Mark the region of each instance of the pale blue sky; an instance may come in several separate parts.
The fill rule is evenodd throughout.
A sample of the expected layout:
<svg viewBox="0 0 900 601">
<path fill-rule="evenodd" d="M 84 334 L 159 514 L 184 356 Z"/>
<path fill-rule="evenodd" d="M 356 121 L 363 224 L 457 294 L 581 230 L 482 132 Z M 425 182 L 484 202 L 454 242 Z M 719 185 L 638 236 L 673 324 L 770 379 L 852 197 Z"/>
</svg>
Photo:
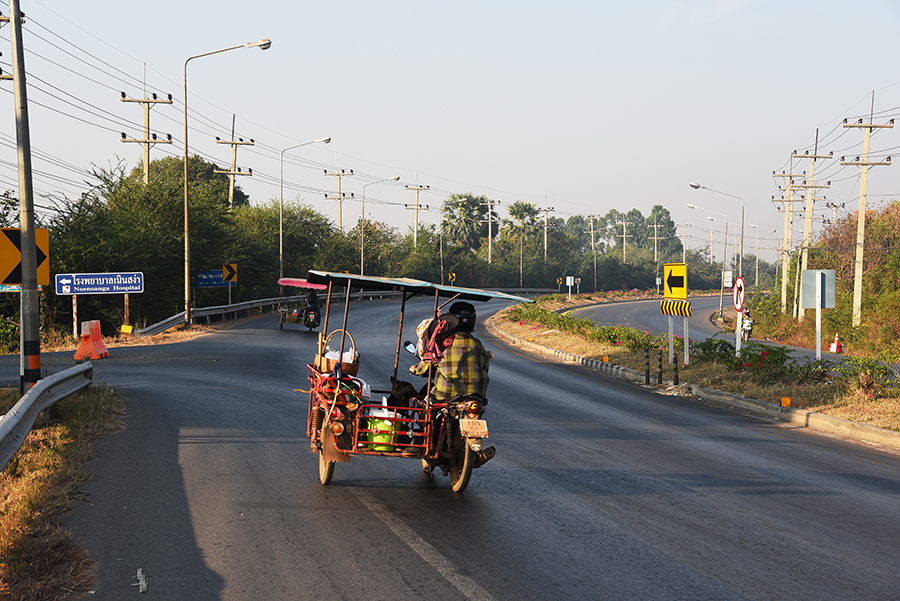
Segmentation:
<svg viewBox="0 0 900 601">
<path fill-rule="evenodd" d="M 271 50 L 242 49 L 190 61 L 191 150 L 225 165 L 231 153 L 213 137 L 229 138 L 233 113 L 238 136 L 255 139 L 257 146 L 239 149 L 238 165 L 255 173 L 238 181 L 256 202 L 278 197 L 279 150 L 328 135 L 334 142 L 291 151 L 285 163 L 285 200 L 300 198 L 336 220 L 335 181 L 323 169 L 352 169 L 359 175 L 343 180 L 342 190 L 358 197 L 343 204 L 344 226 L 354 225 L 360 214 L 359 198 L 364 183 L 400 174 L 400 184 L 367 186 L 366 213 L 400 228 L 411 226 L 413 215 L 401 206 L 415 200 L 404 184 L 431 185 L 421 202 L 437 208 L 449 192 L 488 194 L 506 206 L 518 199 L 556 208 L 556 217 L 638 208 L 646 215 L 655 203 L 667 207 L 678 225 L 688 223 L 689 247 L 709 242 L 707 214 L 686 208 L 688 202 L 727 215 L 732 232 L 740 223 L 740 202 L 687 186 L 691 180 L 746 199 L 745 251 L 752 252 L 759 232 L 761 257 L 771 261 L 785 221 L 770 198 L 778 193 L 771 171 L 788 169 L 791 151 L 811 149 L 819 127 L 821 154 L 860 155 L 863 132 L 840 127 L 841 120 L 869 114 L 874 89 L 876 124 L 900 113 L 900 75 L 894 66 L 900 3 L 884 1 L 838 2 L 712 1 L 690 2 L 343 2 L 178 2 L 163 0 L 148 4 L 90 0 L 74 3 L 21 0 L 27 19 L 25 36 L 33 146 L 70 167 L 64 170 L 36 153 L 34 170 L 64 177 L 36 176 L 37 193 L 77 194 L 85 177 L 73 172 L 123 158 L 133 167 L 142 158 L 140 145 L 119 143 L 119 132 L 141 137 L 141 105 L 120 102 L 118 90 L 139 98 L 145 62 L 149 92 L 172 93 L 176 104 L 152 109 L 152 130 L 173 135 L 177 143 L 154 148 L 151 156 L 181 155 L 183 64 L 190 56 L 262 38 L 274 41 Z M 858 208 L 858 167 L 841 167 L 836 160 L 818 162 L 817 173 L 834 180 L 832 189 L 820 192 L 830 201 Z M 0 93 L 0 111 L 7 115 L 0 151 L 0 189 L 15 181 L 12 96 Z M 870 207 L 900 196 L 900 165 L 870 170 Z M 898 152 L 900 131 L 882 129 L 872 139 L 873 160 Z M 437 211 L 420 214 L 420 222 L 437 223 Z M 10 53 L 4 49 L 0 62 L 7 73 Z M 802 219 L 796 219 L 794 241 L 801 235 Z M 820 205 L 815 214 L 831 217 L 832 211 Z M 809 169 L 804 160 L 794 170 Z"/>
</svg>

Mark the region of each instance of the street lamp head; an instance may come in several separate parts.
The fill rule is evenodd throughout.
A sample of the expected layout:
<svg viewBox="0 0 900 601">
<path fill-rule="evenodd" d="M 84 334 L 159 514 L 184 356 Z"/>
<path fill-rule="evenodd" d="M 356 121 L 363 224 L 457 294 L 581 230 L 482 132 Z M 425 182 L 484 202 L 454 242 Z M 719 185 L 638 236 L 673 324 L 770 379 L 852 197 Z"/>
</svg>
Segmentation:
<svg viewBox="0 0 900 601">
<path fill-rule="evenodd" d="M 398 181 L 400 180 L 400 176 L 399 175 L 388 179 L 388 181 Z"/>
<path fill-rule="evenodd" d="M 716 219 L 710 216 L 708 216 L 707 219 L 711 221 L 717 221 Z"/>
<path fill-rule="evenodd" d="M 272 44 L 271 40 L 267 39 L 263 39 L 257 41 L 244 43 L 244 47 L 249 48 L 258 47 L 262 50 L 266 50 L 270 48 Z"/>
<path fill-rule="evenodd" d="M 691 188 L 696 189 L 700 189 L 702 186 L 699 184 L 695 182 L 690 182 L 689 185 Z"/>
<path fill-rule="evenodd" d="M 687 206 L 692 209 L 699 209 L 699 207 L 695 205 L 688 203 Z"/>
<path fill-rule="evenodd" d="M 326 144 L 330 143 L 331 139 L 331 137 L 327 137 L 314 141 L 317 143 L 324 143 Z"/>
</svg>

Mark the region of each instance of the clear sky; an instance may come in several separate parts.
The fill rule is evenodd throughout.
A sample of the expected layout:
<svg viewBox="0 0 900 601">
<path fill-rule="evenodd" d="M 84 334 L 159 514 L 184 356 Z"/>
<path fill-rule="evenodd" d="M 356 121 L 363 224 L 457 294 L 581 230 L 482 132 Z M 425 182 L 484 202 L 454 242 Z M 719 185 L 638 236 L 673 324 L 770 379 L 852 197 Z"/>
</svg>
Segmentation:
<svg viewBox="0 0 900 601">
<path fill-rule="evenodd" d="M 874 123 L 900 116 L 900 74 L 895 65 L 900 3 L 891 1 L 703 1 L 687 2 L 379 1 L 286 2 L 282 0 L 157 2 L 22 0 L 37 203 L 49 207 L 48 193 L 73 197 L 87 188 L 87 170 L 125 160 L 130 169 L 142 159 L 141 145 L 120 143 L 120 132 L 139 139 L 143 129 L 142 105 L 120 101 L 120 90 L 135 99 L 150 93 L 173 94 L 174 105 L 156 105 L 151 112 L 151 130 L 176 142 L 153 147 L 151 158 L 183 154 L 183 73 L 186 58 L 266 37 L 272 40 L 271 50 L 239 49 L 189 61 L 190 151 L 226 167 L 231 149 L 214 141 L 230 139 L 233 118 L 237 136 L 256 143 L 238 150 L 238 165 L 254 172 L 238 182 L 256 203 L 278 198 L 282 149 L 329 135 L 334 141 L 287 151 L 284 166 L 284 200 L 301 199 L 337 221 L 336 180 L 323 171 L 354 170 L 355 176 L 342 179 L 342 192 L 356 197 L 342 204 L 345 228 L 357 223 L 364 184 L 398 175 L 402 181 L 367 186 L 365 213 L 404 230 L 413 222 L 411 185 L 431 186 L 419 199 L 434 210 L 448 194 L 470 192 L 501 201 L 499 213 L 517 199 L 555 208 L 554 216 L 588 215 L 665 205 L 678 225 L 688 224 L 688 247 L 706 245 L 714 228 L 721 252 L 721 215 L 736 232 L 741 220 L 739 200 L 687 186 L 692 181 L 746 200 L 745 252 L 754 252 L 758 235 L 761 257 L 773 262 L 784 224 L 777 172 L 791 169 L 791 153 L 813 151 L 818 128 L 820 153 L 837 157 L 816 162 L 816 184 L 833 183 L 817 193 L 838 206 L 837 217 L 858 209 L 860 167 L 839 165 L 862 154 L 863 130 L 841 127 L 843 119 L 869 118 L 874 91 Z M 0 113 L 8 115 L 0 129 L 0 189 L 16 189 L 14 108 L 10 82 L 0 82 Z M 900 197 L 899 164 L 869 170 L 869 208 Z M 870 160 L 882 161 L 900 148 L 900 120 L 897 129 L 882 129 L 872 136 Z M 9 25 L 0 28 L 3 73 L 10 73 Z M 420 222 L 438 223 L 438 211 L 420 213 Z M 831 219 L 833 210 L 818 202 L 814 214 Z M 809 169 L 808 159 L 793 162 L 795 174 Z M 797 242 L 804 224 L 796 218 L 793 239 Z"/>
</svg>

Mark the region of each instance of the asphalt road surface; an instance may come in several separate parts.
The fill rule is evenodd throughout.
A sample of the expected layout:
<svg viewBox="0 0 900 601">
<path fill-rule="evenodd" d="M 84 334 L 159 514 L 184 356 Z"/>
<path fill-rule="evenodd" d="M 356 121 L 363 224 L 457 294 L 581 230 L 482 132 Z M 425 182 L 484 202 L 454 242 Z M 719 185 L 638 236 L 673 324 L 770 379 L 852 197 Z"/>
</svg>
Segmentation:
<svg viewBox="0 0 900 601">
<path fill-rule="evenodd" d="M 597 374 L 526 356 L 479 331 L 488 348 L 495 352 L 486 418 L 498 456 L 475 472 L 465 493 L 452 493 L 447 477 L 422 474 L 419 460 L 372 458 L 337 464 L 332 485 L 319 485 L 316 459 L 305 436 L 306 396 L 291 389 L 307 388 L 305 363 L 313 357 L 315 336 L 291 325 L 280 331 L 274 314 L 190 341 L 172 345 L 113 349 L 109 358 L 96 361 L 95 377 L 126 395 L 125 429 L 98 442 L 93 481 L 84 486 L 90 498 L 63 521 L 98 563 L 95 600 L 120 600 L 137 594 L 134 577 L 139 567 L 148 577 L 147 598 L 238 601 L 309 600 L 521 600 L 572 599 L 835 600 L 900 598 L 900 458 L 895 455 L 712 409 L 686 398 L 668 397 Z M 360 376 L 382 389 L 392 368 L 399 302 L 381 301 L 352 306 L 350 327 L 363 355 Z M 404 329 L 409 339 L 432 305 L 412 301 Z M 404 355 L 400 372 L 413 362 Z"/>
<path fill-rule="evenodd" d="M 648 300 L 607 303 L 572 310 L 569 314 L 575 317 L 587 318 L 599 325 L 623 325 L 648 330 L 652 335 L 669 334 L 668 316 L 660 313 L 660 299 Z M 720 311 L 720 296 L 702 296 L 688 299 L 692 306 L 692 314 L 689 320 L 689 336 L 692 341 L 701 341 L 714 336 L 735 344 L 735 335 L 733 329 L 725 333 L 712 322 L 712 316 Z M 799 360 L 813 361 L 817 358 L 815 350 L 751 338 L 752 341 L 781 346 L 789 348 L 792 357 Z M 823 340 L 823 352 L 819 353 L 823 360 L 841 361 L 842 355 L 826 352 L 830 344 L 831 340 Z M 675 335 L 684 336 L 683 316 L 674 316 L 673 321 L 673 330 Z M 724 299 L 724 305 L 727 309 L 733 303 L 729 293 Z"/>
<path fill-rule="evenodd" d="M 575 317 L 587 317 L 599 325 L 624 325 L 646 330 L 655 335 L 669 332 L 668 317 L 660 313 L 660 299 L 606 303 L 573 310 L 569 314 Z M 692 340 L 704 340 L 722 331 L 709 321 L 713 314 L 719 311 L 720 300 L 718 296 L 712 297 L 705 296 L 688 299 L 692 306 L 692 314 L 689 320 L 689 333 Z M 683 336 L 683 316 L 673 316 L 675 335 Z M 734 342 L 733 331 L 728 339 Z M 730 296 L 725 301 L 730 306 L 731 301 Z"/>
</svg>

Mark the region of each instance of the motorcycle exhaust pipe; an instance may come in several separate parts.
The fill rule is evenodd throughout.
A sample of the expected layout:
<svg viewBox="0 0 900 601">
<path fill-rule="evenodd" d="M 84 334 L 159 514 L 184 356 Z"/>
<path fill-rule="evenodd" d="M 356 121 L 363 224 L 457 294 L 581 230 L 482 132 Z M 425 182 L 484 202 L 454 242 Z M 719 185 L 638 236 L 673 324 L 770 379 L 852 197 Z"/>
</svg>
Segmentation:
<svg viewBox="0 0 900 601">
<path fill-rule="evenodd" d="M 475 460 L 473 465 L 473 469 L 479 468 L 496 455 L 496 451 L 495 447 L 491 446 L 483 450 L 476 454 Z"/>
</svg>

